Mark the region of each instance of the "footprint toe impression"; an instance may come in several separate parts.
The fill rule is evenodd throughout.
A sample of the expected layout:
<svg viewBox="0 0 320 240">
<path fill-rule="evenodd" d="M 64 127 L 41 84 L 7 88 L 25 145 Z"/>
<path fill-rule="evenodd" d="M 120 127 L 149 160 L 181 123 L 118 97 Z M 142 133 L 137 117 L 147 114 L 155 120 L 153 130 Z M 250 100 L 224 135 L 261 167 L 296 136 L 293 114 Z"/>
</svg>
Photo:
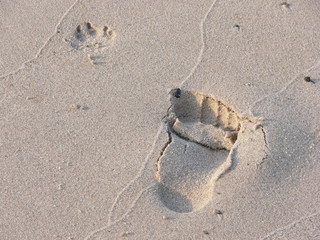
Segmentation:
<svg viewBox="0 0 320 240">
<path fill-rule="evenodd" d="M 177 89 L 171 90 L 171 102 L 172 106 L 169 110 L 166 119 L 169 134 L 171 141 L 157 162 L 157 171 L 156 176 L 159 183 L 159 195 L 164 205 L 170 209 L 177 212 L 190 212 L 202 208 L 211 200 L 213 193 L 213 187 L 218 178 L 231 166 L 230 151 L 237 138 L 242 119 L 231 107 L 219 100 L 205 94 Z"/>
</svg>

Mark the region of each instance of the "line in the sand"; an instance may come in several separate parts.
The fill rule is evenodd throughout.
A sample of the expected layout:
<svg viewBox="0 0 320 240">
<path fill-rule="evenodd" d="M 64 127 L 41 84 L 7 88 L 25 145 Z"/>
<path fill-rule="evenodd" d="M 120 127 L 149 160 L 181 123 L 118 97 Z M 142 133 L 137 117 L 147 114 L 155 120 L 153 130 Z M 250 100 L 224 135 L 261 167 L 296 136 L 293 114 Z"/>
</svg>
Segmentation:
<svg viewBox="0 0 320 240">
<path fill-rule="evenodd" d="M 312 218 L 318 215 L 320 215 L 320 212 L 317 212 L 310 215 L 306 216 L 305 216 L 283 227 L 281 227 L 261 238 L 261 240 L 266 240 L 268 238 L 273 236 L 282 231 L 290 229 L 290 228 L 295 226 L 295 225 L 300 223 L 304 221 L 305 220 Z"/>
<path fill-rule="evenodd" d="M 139 192 L 138 197 L 134 200 L 129 209 L 125 214 L 118 219 L 113 222 L 110 222 L 108 221 L 107 225 L 99 229 L 92 231 L 88 236 L 83 239 L 85 240 L 89 240 L 93 235 L 98 233 L 116 224 L 122 220 L 131 212 L 136 203 L 137 203 L 144 193 L 151 189 L 155 184 L 156 183 L 152 184 L 143 189 Z"/>
<path fill-rule="evenodd" d="M 59 26 L 60 26 L 62 22 L 65 18 L 71 11 L 76 5 L 76 4 L 80 2 L 80 0 L 75 0 L 75 1 L 67 10 L 62 16 L 55 27 L 54 33 L 49 37 L 38 51 L 35 56 L 28 60 L 27 60 L 21 64 L 22 65 L 15 70 L 8 73 L 4 75 L 0 76 L 0 79 L 5 78 L 9 76 L 13 75 L 24 69 L 27 63 L 29 63 L 32 61 L 36 60 L 42 53 L 45 48 L 54 36 L 57 34 Z"/>
<path fill-rule="evenodd" d="M 143 172 L 146 168 L 148 164 L 149 160 L 150 160 L 155 148 L 156 148 L 156 144 L 163 129 L 163 125 L 161 124 L 154 138 L 154 140 L 151 149 L 149 153 L 145 159 L 144 163 L 138 174 L 139 175 L 136 175 L 134 179 L 132 179 L 127 186 L 123 188 L 117 196 L 114 202 L 111 207 L 108 217 L 108 221 L 107 225 L 109 225 L 113 223 L 112 217 L 113 211 L 121 196 L 127 189 L 131 186 L 141 177 Z M 124 214 L 124 215 L 119 218 L 122 219 L 127 213 Z M 117 219 L 113 220 L 116 222 L 119 220 Z"/>
<path fill-rule="evenodd" d="M 301 81 L 302 78 L 303 80 L 304 75 L 309 72 L 320 66 L 320 60 L 318 60 L 315 64 L 306 70 L 301 73 L 300 73 L 294 77 L 291 81 L 288 82 L 288 84 L 278 91 L 276 92 L 274 92 L 266 96 L 264 96 L 256 101 L 250 105 L 249 110 L 251 111 L 255 105 L 259 103 L 272 96 L 274 96 L 283 92 L 286 90 L 297 81 Z"/>
<path fill-rule="evenodd" d="M 180 87 L 181 87 L 191 78 L 200 64 L 200 63 L 202 60 L 205 47 L 205 32 L 204 25 L 207 19 L 209 14 L 211 13 L 214 8 L 214 5 L 220 0 L 214 0 L 211 5 L 209 9 L 205 15 L 205 16 L 201 22 L 200 26 L 201 34 L 201 47 L 200 52 L 198 56 L 197 61 L 195 65 L 191 70 L 188 76 L 181 82 Z"/>
</svg>

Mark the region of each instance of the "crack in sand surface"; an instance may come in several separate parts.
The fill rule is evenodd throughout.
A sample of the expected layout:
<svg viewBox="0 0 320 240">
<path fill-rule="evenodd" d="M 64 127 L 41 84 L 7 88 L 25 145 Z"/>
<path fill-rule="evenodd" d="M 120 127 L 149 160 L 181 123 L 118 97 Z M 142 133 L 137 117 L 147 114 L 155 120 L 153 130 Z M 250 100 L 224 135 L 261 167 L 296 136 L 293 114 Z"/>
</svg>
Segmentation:
<svg viewBox="0 0 320 240">
<path fill-rule="evenodd" d="M 264 138 L 265 146 L 268 150 L 269 146 L 267 139 L 266 134 L 266 132 L 265 130 L 262 126 L 261 128 L 261 129 L 263 133 Z"/>
<path fill-rule="evenodd" d="M 162 148 L 159 156 L 156 162 L 156 172 L 160 171 L 159 170 L 159 166 L 160 160 L 168 146 L 172 143 L 172 134 L 170 130 L 168 128 L 167 134 L 168 132 L 168 140 L 165 144 L 163 148 Z"/>
</svg>

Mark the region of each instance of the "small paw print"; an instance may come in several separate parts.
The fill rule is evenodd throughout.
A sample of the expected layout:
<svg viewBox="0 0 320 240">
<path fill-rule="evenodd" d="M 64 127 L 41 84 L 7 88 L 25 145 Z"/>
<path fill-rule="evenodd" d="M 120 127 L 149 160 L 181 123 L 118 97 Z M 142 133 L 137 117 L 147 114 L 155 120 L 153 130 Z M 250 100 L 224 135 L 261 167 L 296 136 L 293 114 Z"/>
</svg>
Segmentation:
<svg viewBox="0 0 320 240">
<path fill-rule="evenodd" d="M 90 65 L 99 65 L 104 64 L 103 58 L 106 57 L 107 50 L 111 48 L 113 45 L 115 37 L 115 33 L 110 27 L 106 25 L 102 27 L 98 27 L 93 24 L 89 22 L 83 22 L 75 28 L 75 30 L 64 40 L 69 43 L 70 43 L 71 47 L 76 50 L 84 52 L 88 57 Z"/>
</svg>

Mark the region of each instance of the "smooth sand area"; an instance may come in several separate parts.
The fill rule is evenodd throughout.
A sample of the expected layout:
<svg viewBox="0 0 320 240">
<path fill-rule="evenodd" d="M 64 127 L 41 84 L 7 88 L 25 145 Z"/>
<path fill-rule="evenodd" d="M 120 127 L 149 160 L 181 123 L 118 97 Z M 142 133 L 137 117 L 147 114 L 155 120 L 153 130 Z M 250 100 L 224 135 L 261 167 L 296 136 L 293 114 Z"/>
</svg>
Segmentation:
<svg viewBox="0 0 320 240">
<path fill-rule="evenodd" d="M 293 1 L 264 0 L 168 1 L 42 1 L 13 2 L 5 0 L 0 3 L 1 42 L 0 61 L 0 239 L 261 239 L 320 239 L 320 43 L 320 4 L 317 0 Z"/>
</svg>

